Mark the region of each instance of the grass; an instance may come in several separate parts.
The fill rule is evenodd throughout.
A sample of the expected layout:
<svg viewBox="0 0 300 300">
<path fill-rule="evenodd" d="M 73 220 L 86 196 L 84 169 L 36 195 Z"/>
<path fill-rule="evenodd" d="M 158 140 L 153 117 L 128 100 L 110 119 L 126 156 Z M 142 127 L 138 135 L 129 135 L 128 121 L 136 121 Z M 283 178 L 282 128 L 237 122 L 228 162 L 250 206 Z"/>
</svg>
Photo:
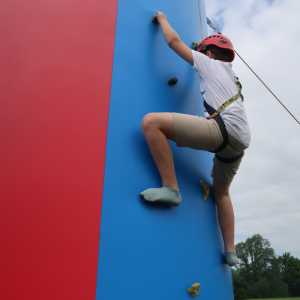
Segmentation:
<svg viewBox="0 0 300 300">
<path fill-rule="evenodd" d="M 248 299 L 251 300 L 276 300 L 274 299 L 279 300 L 300 300 L 300 297 L 296 297 L 298 298 L 278 298 L 264 299 Z"/>
</svg>

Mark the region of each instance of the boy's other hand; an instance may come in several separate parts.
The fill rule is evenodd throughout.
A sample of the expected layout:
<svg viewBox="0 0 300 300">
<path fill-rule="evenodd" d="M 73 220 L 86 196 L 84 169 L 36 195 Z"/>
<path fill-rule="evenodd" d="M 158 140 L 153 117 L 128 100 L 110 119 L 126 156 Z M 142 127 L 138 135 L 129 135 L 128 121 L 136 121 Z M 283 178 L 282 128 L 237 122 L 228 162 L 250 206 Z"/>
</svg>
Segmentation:
<svg viewBox="0 0 300 300">
<path fill-rule="evenodd" d="M 153 17 L 152 19 L 153 23 L 158 24 L 159 22 L 160 24 L 162 20 L 167 20 L 167 19 L 165 14 L 161 12 L 157 12 Z"/>
</svg>

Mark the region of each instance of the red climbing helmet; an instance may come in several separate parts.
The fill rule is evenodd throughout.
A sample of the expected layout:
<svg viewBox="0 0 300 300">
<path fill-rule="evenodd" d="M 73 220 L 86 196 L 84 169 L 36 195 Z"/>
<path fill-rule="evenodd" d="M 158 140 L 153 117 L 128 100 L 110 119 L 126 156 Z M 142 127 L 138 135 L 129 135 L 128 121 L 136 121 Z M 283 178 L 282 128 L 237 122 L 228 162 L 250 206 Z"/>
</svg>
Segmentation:
<svg viewBox="0 0 300 300">
<path fill-rule="evenodd" d="M 221 34 L 215 34 L 217 35 L 213 35 L 209 36 L 203 40 L 200 44 L 197 49 L 198 52 L 201 52 L 205 50 L 207 46 L 212 45 L 214 45 L 220 48 L 228 50 L 229 54 L 230 52 L 230 57 L 228 61 L 228 62 L 232 62 L 234 59 L 235 55 L 233 46 L 230 40 L 225 36 Z"/>
</svg>

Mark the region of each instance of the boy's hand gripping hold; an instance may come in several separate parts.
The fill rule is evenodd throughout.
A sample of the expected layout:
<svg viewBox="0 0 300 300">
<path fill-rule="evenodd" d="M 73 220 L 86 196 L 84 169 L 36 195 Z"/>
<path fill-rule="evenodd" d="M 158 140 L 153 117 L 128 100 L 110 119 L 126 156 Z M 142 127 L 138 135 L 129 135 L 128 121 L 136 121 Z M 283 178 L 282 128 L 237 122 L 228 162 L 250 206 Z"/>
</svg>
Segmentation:
<svg viewBox="0 0 300 300">
<path fill-rule="evenodd" d="M 167 19 L 166 15 L 160 12 L 157 12 L 153 17 L 152 19 L 153 23 L 158 24 L 160 24 L 161 20 L 165 19 L 166 21 Z"/>
</svg>

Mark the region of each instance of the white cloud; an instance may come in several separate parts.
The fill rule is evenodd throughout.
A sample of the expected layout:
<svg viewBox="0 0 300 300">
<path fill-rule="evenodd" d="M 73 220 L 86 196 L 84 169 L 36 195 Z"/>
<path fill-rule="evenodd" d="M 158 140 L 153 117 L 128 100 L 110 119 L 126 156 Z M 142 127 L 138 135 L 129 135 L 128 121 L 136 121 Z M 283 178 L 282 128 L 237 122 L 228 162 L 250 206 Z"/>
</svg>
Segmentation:
<svg viewBox="0 0 300 300">
<path fill-rule="evenodd" d="M 300 222 L 300 127 L 271 94 L 248 69 L 237 56 L 233 65 L 234 70 L 242 82 L 246 108 L 252 132 L 252 141 L 237 175 L 231 187 L 231 192 L 236 218 L 236 242 L 243 241 L 257 232 L 265 238 L 269 239 L 276 253 L 290 252 L 295 256 L 300 257 L 300 240 L 299 236 Z M 252 0 L 236 1 L 206 0 L 207 15 L 216 26 L 227 36 L 231 39 L 236 50 L 294 115 L 300 121 L 300 100 L 298 88 L 300 64 L 298 56 L 300 45 L 300 1 L 290 0 L 278 0 L 272 1 Z M 213 30 L 209 29 L 209 34 L 213 34 Z"/>
</svg>

